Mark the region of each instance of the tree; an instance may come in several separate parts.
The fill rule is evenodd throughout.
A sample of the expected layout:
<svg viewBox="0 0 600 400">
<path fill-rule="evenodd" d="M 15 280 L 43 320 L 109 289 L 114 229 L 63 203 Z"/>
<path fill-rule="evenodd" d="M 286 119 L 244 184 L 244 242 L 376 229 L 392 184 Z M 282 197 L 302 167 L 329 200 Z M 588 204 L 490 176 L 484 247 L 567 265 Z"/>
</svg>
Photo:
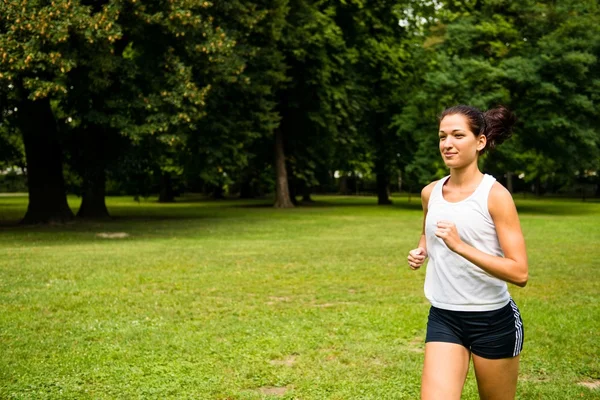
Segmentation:
<svg viewBox="0 0 600 400">
<path fill-rule="evenodd" d="M 126 135 L 135 141 L 144 135 L 163 135 L 169 137 L 184 135 L 196 129 L 196 124 L 203 116 L 206 96 L 210 90 L 211 74 L 240 74 L 227 67 L 232 46 L 225 34 L 212 24 L 208 2 L 195 4 L 182 0 L 166 3 L 144 4 L 133 2 L 103 1 L 88 5 L 61 0 L 54 2 L 3 2 L 0 11 L 4 18 L 0 28 L 1 65 L 0 80 L 11 90 L 5 91 L 10 104 L 19 110 L 15 119 L 23 136 L 27 156 L 30 202 L 25 222 L 65 221 L 73 216 L 66 203 L 62 167 L 62 141 L 72 138 L 71 144 L 82 144 L 81 151 L 71 153 L 69 159 L 84 178 L 84 191 L 82 215 L 106 215 L 103 197 L 104 175 L 107 160 L 115 158 L 100 150 L 114 147 L 109 144 L 119 141 L 119 135 Z M 70 124 L 56 123 L 58 113 L 67 118 Z"/>
<path fill-rule="evenodd" d="M 521 120 L 522 134 L 520 138 L 525 149 L 531 149 L 549 161 L 539 165 L 554 165 L 554 171 L 547 171 L 547 167 L 529 172 L 525 178 L 542 178 L 555 172 L 561 175 L 568 175 L 572 182 L 581 171 L 598 171 L 600 167 L 600 131 L 598 123 L 600 112 L 595 105 L 600 97 L 600 87 L 594 83 L 600 81 L 600 29 L 597 22 L 600 17 L 600 7 L 596 1 L 576 1 L 565 0 L 543 4 L 528 2 L 520 14 L 518 23 L 524 44 L 519 53 L 504 62 L 502 66 L 506 74 L 507 85 L 511 90 L 514 107 L 522 116 Z M 539 180 L 536 186 L 539 193 Z"/>
<path fill-rule="evenodd" d="M 417 25 L 398 23 L 412 19 L 420 20 L 422 11 L 435 6 L 434 1 L 421 6 L 418 2 L 391 3 L 386 1 L 367 2 L 361 1 L 344 2 L 339 8 L 336 18 L 343 31 L 346 43 L 354 52 L 356 56 L 353 63 L 355 73 L 353 77 L 360 87 L 359 102 L 362 111 L 359 131 L 367 137 L 372 156 L 377 186 L 378 204 L 389 204 L 389 182 L 398 167 L 398 154 L 406 153 L 402 146 L 404 141 L 393 126 L 393 116 L 399 113 L 408 100 L 407 95 L 418 71 L 417 64 L 413 60 L 415 41 L 419 29 Z"/>
<path fill-rule="evenodd" d="M 17 109 L 15 121 L 22 134 L 26 153 L 29 194 L 29 206 L 23 222 L 33 223 L 70 220 L 73 215 L 66 202 L 64 180 L 62 174 L 62 153 L 60 139 L 51 99 L 61 99 L 68 91 L 65 76 L 76 64 L 77 53 L 70 43 L 72 39 L 100 43 L 111 43 L 120 35 L 115 22 L 117 15 L 115 7 L 105 7 L 99 12 L 92 15 L 87 6 L 69 1 L 58 0 L 51 3 L 36 1 L 23 2 L 7 1 L 0 4 L 0 14 L 4 16 L 0 27 L 0 46 L 3 50 L 0 59 L 0 77 L 1 85 L 10 89 L 7 96 L 10 106 Z"/>
<path fill-rule="evenodd" d="M 186 175 L 200 176 L 204 183 L 214 188 L 214 193 L 222 195 L 224 186 L 236 184 L 242 188 L 245 196 L 251 196 L 254 189 L 258 190 L 263 172 L 267 168 L 273 172 L 275 131 L 280 121 L 275 94 L 278 87 L 286 80 L 284 58 L 277 44 L 280 40 L 287 10 L 287 1 L 239 1 L 217 2 L 213 5 L 214 24 L 221 27 L 234 44 L 234 53 L 227 64 L 239 73 L 231 76 L 221 74 L 212 79 L 210 95 L 207 99 L 205 116 L 198 124 L 198 129 L 188 137 L 185 160 Z"/>
<path fill-rule="evenodd" d="M 354 86 L 349 77 L 349 70 L 351 54 L 345 43 L 342 30 L 337 24 L 335 18 L 337 10 L 335 6 L 323 1 L 296 0 L 291 2 L 289 12 L 281 46 L 288 67 L 286 71 L 288 78 L 285 85 L 280 89 L 278 107 L 282 116 L 281 129 L 284 134 L 287 157 L 287 167 L 291 176 L 290 186 L 293 200 L 301 190 L 304 200 L 310 201 L 310 188 L 318 184 L 317 171 L 326 171 L 331 168 L 334 154 L 333 148 L 344 144 L 341 139 L 356 132 L 356 126 L 352 116 L 351 94 Z"/>
<path fill-rule="evenodd" d="M 432 124 L 412 123 L 414 141 L 418 146 L 415 159 L 408 166 L 408 170 L 421 170 L 420 175 L 438 178 L 447 172 L 439 164 L 439 158 L 433 148 L 434 116 L 448 106 L 459 103 L 471 104 L 484 110 L 501 103 L 516 111 L 519 121 L 514 138 L 497 152 L 484 156 L 483 163 L 497 173 L 507 176 L 507 182 L 514 173 L 535 184 L 538 194 L 541 182 L 557 174 L 569 174 L 571 182 L 577 171 L 598 169 L 598 146 L 597 111 L 592 105 L 598 97 L 597 88 L 591 82 L 598 80 L 598 29 L 594 22 L 598 17 L 598 5 L 594 2 L 575 2 L 566 0 L 551 3 L 492 1 L 460 4 L 450 3 L 448 8 L 438 14 L 440 20 L 428 30 L 424 46 L 429 52 L 428 70 L 421 85 L 413 94 L 411 104 L 396 117 L 397 121 L 418 121 L 419 113 L 430 116 Z"/>
</svg>

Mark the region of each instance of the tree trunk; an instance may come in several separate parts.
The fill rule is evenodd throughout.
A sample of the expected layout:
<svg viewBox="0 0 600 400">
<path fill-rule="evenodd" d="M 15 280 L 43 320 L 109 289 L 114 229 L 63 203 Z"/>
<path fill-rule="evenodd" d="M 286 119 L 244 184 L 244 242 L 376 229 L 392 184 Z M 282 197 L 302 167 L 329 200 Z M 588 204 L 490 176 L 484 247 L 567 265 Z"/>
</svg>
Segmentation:
<svg viewBox="0 0 600 400">
<path fill-rule="evenodd" d="M 387 176 L 383 174 L 377 174 L 377 187 L 378 205 L 389 205 L 393 202 L 389 199 L 388 182 Z"/>
<path fill-rule="evenodd" d="M 251 199 L 256 197 L 256 192 L 253 186 L 250 182 L 248 178 L 247 180 L 242 181 L 240 185 L 240 193 L 239 197 L 242 199 Z"/>
<path fill-rule="evenodd" d="M 390 144 L 386 142 L 384 128 L 382 125 L 383 115 L 374 115 L 373 128 L 374 132 L 375 158 L 374 166 L 376 177 L 376 186 L 378 201 L 378 205 L 386 205 L 393 204 L 389 198 L 389 192 L 390 176 L 388 171 L 389 161 L 388 148 Z"/>
<path fill-rule="evenodd" d="M 304 184 L 302 192 L 302 201 L 305 202 L 313 202 L 312 198 L 311 197 L 311 189 L 309 185 Z"/>
<path fill-rule="evenodd" d="M 219 185 L 215 185 L 213 188 L 211 196 L 215 199 L 216 199 L 220 200 L 225 199 L 225 195 L 224 191 L 223 186 Z"/>
<path fill-rule="evenodd" d="M 106 148 L 107 133 L 101 126 L 94 124 L 90 124 L 85 129 L 78 132 L 82 151 L 79 163 L 80 172 L 83 182 L 82 204 L 77 214 L 77 218 L 102 219 L 110 218 L 105 202 L 106 166 L 107 149 Z"/>
<path fill-rule="evenodd" d="M 296 185 L 293 179 L 289 179 L 289 176 L 288 179 L 288 189 L 290 197 L 290 199 L 293 205 L 296 206 L 299 204 L 297 200 L 297 194 Z M 286 166 L 286 171 L 288 170 Z"/>
<path fill-rule="evenodd" d="M 388 185 L 389 187 L 389 176 L 385 170 L 385 164 L 380 160 L 376 160 L 375 164 L 376 174 L 376 181 L 378 201 L 378 205 L 386 205 L 393 204 L 389 198 Z"/>
<path fill-rule="evenodd" d="M 48 99 L 33 101 L 26 99 L 20 103 L 18 111 L 18 124 L 22 133 L 26 156 L 29 199 L 28 207 L 25 217 L 21 222 L 25 224 L 48 223 L 58 222 L 63 223 L 73 219 L 73 214 L 67 203 L 65 185 L 62 168 L 62 156 L 58 136 L 58 132 L 55 119 Z"/>
<path fill-rule="evenodd" d="M 340 176 L 339 181 L 339 190 L 340 194 L 345 195 L 349 195 L 350 193 L 348 183 L 348 176 L 345 174 L 344 174 Z"/>
<path fill-rule="evenodd" d="M 160 186 L 159 203 L 171 203 L 175 202 L 175 198 L 173 188 L 171 176 L 168 172 L 163 172 L 161 176 L 160 182 Z"/>
<path fill-rule="evenodd" d="M 512 194 L 513 192 L 513 173 L 511 172 L 507 172 L 506 175 L 507 190 Z"/>
<path fill-rule="evenodd" d="M 103 165 L 98 165 L 93 168 L 88 166 L 84 172 L 83 181 L 83 186 L 82 203 L 77 215 L 78 218 L 94 219 L 105 219 L 110 217 L 105 202 L 105 193 L 106 173 Z"/>
<path fill-rule="evenodd" d="M 279 208 L 293 208 L 294 206 L 291 200 L 288 185 L 288 180 L 285 162 L 285 157 L 283 141 L 283 135 L 280 128 L 275 129 L 275 160 L 277 177 L 276 182 L 276 199 L 274 207 Z"/>
<path fill-rule="evenodd" d="M 534 188 L 536 198 L 541 196 L 541 180 L 539 176 L 535 178 Z"/>
<path fill-rule="evenodd" d="M 403 184 L 402 175 L 402 170 L 398 170 L 398 189 L 400 194 L 402 191 L 402 182 Z"/>
</svg>

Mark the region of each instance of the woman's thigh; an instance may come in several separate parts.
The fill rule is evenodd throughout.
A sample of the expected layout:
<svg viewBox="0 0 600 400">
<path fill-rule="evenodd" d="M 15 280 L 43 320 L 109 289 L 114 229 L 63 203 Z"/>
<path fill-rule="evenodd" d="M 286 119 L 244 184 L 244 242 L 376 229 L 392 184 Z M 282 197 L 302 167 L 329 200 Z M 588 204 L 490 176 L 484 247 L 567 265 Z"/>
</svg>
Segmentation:
<svg viewBox="0 0 600 400">
<path fill-rule="evenodd" d="M 520 356 L 501 359 L 486 359 L 473 354 L 473 363 L 478 385 L 478 388 L 481 400 L 512 400 L 515 398 L 517 383 Z"/>
<path fill-rule="evenodd" d="M 421 396 L 421 400 L 459 400 L 461 396 L 462 391 L 468 370 L 470 358 L 470 352 L 463 346 L 455 343 L 439 342 L 427 342 L 425 346 L 425 358 L 422 377 Z"/>
</svg>

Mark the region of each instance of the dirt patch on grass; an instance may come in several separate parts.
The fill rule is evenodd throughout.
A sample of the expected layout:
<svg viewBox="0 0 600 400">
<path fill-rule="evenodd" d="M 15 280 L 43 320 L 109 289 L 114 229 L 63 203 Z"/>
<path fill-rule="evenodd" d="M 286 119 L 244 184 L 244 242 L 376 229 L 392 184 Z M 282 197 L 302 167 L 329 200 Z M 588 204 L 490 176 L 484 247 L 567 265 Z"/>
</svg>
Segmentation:
<svg viewBox="0 0 600 400">
<path fill-rule="evenodd" d="M 370 362 L 371 364 L 377 366 L 386 366 L 387 364 L 386 362 L 379 358 L 374 358 L 370 360 Z"/>
<path fill-rule="evenodd" d="M 328 308 L 340 306 L 353 305 L 358 303 L 355 302 L 334 302 L 330 303 L 326 303 L 314 304 L 315 307 L 320 308 Z"/>
<path fill-rule="evenodd" d="M 409 351 L 419 353 L 423 353 L 424 351 L 424 338 L 420 336 L 417 336 L 410 341 L 407 346 Z"/>
<path fill-rule="evenodd" d="M 127 233 L 123 232 L 102 232 L 96 234 L 96 237 L 108 239 L 120 239 L 125 238 L 131 236 Z"/>
<path fill-rule="evenodd" d="M 269 298 L 270 301 L 266 302 L 267 305 L 273 305 L 279 303 L 289 303 L 291 300 L 291 298 L 286 296 L 287 297 L 283 297 L 271 296 Z"/>
<path fill-rule="evenodd" d="M 320 304 L 316 304 L 315 306 L 321 308 L 326 308 L 333 307 L 337 305 L 336 303 L 324 303 Z"/>
<path fill-rule="evenodd" d="M 549 378 L 544 376 L 537 376 L 527 375 L 523 375 L 518 379 L 529 382 L 538 383 L 545 382 L 549 380 Z"/>
<path fill-rule="evenodd" d="M 286 394 L 289 389 L 288 387 L 272 387 L 266 386 L 257 389 L 259 392 L 265 395 L 269 395 L 282 396 Z"/>
<path fill-rule="evenodd" d="M 600 388 L 600 379 L 593 379 L 589 380 L 578 382 L 579 385 L 586 387 L 592 390 L 599 390 Z"/>
<path fill-rule="evenodd" d="M 292 355 L 280 360 L 272 360 L 268 362 L 272 365 L 280 365 L 289 367 L 293 366 L 296 362 L 296 356 Z"/>
</svg>

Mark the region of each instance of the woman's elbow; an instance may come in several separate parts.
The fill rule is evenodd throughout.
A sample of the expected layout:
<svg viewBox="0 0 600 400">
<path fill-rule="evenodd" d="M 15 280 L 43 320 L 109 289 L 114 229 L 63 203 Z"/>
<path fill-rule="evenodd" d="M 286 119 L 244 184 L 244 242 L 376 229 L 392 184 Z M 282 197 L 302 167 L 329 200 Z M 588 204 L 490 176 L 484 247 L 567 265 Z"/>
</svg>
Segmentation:
<svg viewBox="0 0 600 400">
<path fill-rule="evenodd" d="M 518 286 L 520 287 L 524 287 L 527 285 L 528 279 L 528 271 L 526 267 L 525 270 L 525 271 L 518 276 L 514 283 Z"/>
<path fill-rule="evenodd" d="M 522 288 L 526 286 L 528 281 L 528 279 L 526 278 L 523 279 L 516 282 L 514 283 L 518 286 Z"/>
</svg>

